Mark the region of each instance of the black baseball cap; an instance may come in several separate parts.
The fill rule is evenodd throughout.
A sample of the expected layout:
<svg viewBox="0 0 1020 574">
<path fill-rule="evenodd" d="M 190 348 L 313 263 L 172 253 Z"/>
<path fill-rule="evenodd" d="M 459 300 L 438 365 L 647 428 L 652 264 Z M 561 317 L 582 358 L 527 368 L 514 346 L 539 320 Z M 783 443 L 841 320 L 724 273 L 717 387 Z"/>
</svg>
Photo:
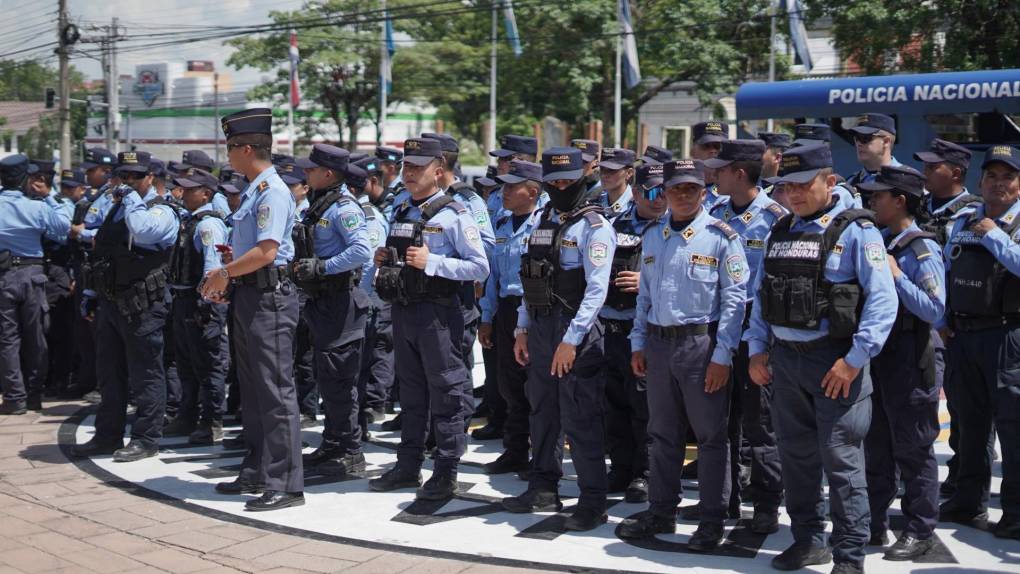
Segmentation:
<svg viewBox="0 0 1020 574">
<path fill-rule="evenodd" d="M 703 187 L 705 186 L 704 177 L 704 165 L 701 160 L 691 159 L 679 159 L 668 161 L 663 164 L 663 186 L 666 190 L 671 187 L 685 183 L 694 183 Z"/>
<path fill-rule="evenodd" d="M 556 180 L 577 180 L 583 176 L 584 168 L 584 162 L 580 150 L 572 147 L 556 147 L 545 150 L 542 155 L 543 182 L 550 182 Z"/>
</svg>

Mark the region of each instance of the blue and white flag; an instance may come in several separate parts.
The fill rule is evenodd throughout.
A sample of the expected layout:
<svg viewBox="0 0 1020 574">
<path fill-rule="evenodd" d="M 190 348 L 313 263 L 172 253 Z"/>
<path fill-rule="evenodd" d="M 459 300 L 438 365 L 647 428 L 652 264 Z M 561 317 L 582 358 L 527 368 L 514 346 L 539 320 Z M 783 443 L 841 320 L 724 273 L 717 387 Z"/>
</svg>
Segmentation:
<svg viewBox="0 0 1020 574">
<path fill-rule="evenodd" d="M 806 30 L 803 16 L 804 8 L 799 0 L 786 0 L 786 9 L 788 14 L 790 29 L 790 35 L 797 58 L 804 67 L 806 72 L 810 72 L 813 64 L 808 43 Z"/>
<path fill-rule="evenodd" d="M 393 38 L 393 30 L 392 21 L 384 11 L 384 44 L 381 57 L 380 74 L 381 72 L 381 88 L 388 94 L 392 93 L 392 58 L 395 53 L 395 46 Z"/>
<path fill-rule="evenodd" d="M 509 43 L 513 51 L 514 55 L 518 57 L 522 55 L 522 48 L 518 32 L 517 25 L 513 8 L 512 0 L 505 0 L 503 3 L 505 32 Z"/>
<path fill-rule="evenodd" d="M 623 34 L 623 57 L 622 59 L 624 84 L 628 89 L 632 88 L 641 82 L 641 77 L 636 40 L 631 21 L 629 4 L 629 0 L 618 0 L 618 15 L 622 36 Z"/>
</svg>

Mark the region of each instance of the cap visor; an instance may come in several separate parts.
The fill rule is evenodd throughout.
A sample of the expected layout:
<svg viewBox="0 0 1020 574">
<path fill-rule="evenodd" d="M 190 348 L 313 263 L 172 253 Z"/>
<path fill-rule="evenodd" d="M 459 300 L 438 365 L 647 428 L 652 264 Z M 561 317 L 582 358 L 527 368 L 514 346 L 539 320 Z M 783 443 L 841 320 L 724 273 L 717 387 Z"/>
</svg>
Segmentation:
<svg viewBox="0 0 1020 574">
<path fill-rule="evenodd" d="M 1015 170 L 1020 171 L 1020 163 L 1013 161 L 1009 161 L 1005 159 L 996 158 L 984 161 L 981 166 L 982 170 L 987 168 L 990 165 L 996 163 L 1001 163 L 1010 167 Z"/>
<path fill-rule="evenodd" d="M 75 187 L 84 186 L 86 183 L 72 180 L 62 180 L 59 184 L 63 187 Z"/>
<path fill-rule="evenodd" d="M 413 165 L 420 166 L 425 166 L 429 165 L 433 161 L 439 159 L 432 156 L 417 156 L 409 155 L 404 157 L 404 162 L 409 163 Z"/>
<path fill-rule="evenodd" d="M 656 177 L 644 181 L 640 186 L 644 190 L 648 190 L 662 185 L 664 180 L 660 177 Z"/>
<path fill-rule="evenodd" d="M 234 186 L 229 184 L 221 184 L 218 188 L 218 190 L 224 193 L 229 194 L 239 194 L 241 191 Z"/>
<path fill-rule="evenodd" d="M 148 167 L 137 165 L 133 165 L 129 166 L 120 166 L 116 168 L 116 172 L 120 173 L 125 172 L 148 173 L 149 171 Z"/>
<path fill-rule="evenodd" d="M 288 175 L 284 175 L 280 178 L 285 184 L 289 185 L 293 185 L 298 184 L 303 182 L 304 180 L 296 178 L 292 176 Z"/>
<path fill-rule="evenodd" d="M 921 161 L 925 163 L 941 163 L 947 161 L 946 159 L 937 154 L 933 152 L 921 151 L 923 152 L 917 152 L 913 154 L 914 159 Z"/>
<path fill-rule="evenodd" d="M 295 165 L 303 169 L 307 169 L 311 168 L 318 167 L 318 165 L 310 160 L 310 159 L 305 157 L 295 158 Z"/>
<path fill-rule="evenodd" d="M 174 178 L 172 181 L 174 185 L 179 187 L 190 188 L 201 187 L 202 184 L 199 183 L 186 178 Z"/>
<path fill-rule="evenodd" d="M 856 183 L 856 187 L 861 190 L 872 192 L 894 190 L 892 189 L 897 189 L 896 186 L 878 182 L 876 180 L 871 182 L 865 182 L 857 184 Z"/>
<path fill-rule="evenodd" d="M 703 161 L 704 166 L 711 169 L 718 169 L 726 166 L 732 163 L 735 160 L 728 160 L 715 158 L 711 158 Z"/>
<path fill-rule="evenodd" d="M 775 185 L 780 183 L 781 182 L 781 178 L 777 176 L 772 176 L 774 177 L 763 178 L 762 181 L 770 185 Z"/>
<path fill-rule="evenodd" d="M 630 165 L 612 161 L 602 161 L 598 167 L 611 170 L 617 170 L 624 169 L 628 167 L 633 167 Z"/>
<path fill-rule="evenodd" d="M 487 187 L 491 187 L 499 185 L 499 182 L 493 179 L 485 177 L 481 177 L 476 180 L 480 185 Z"/>
<path fill-rule="evenodd" d="M 509 174 L 504 175 L 496 176 L 496 180 L 502 184 L 513 185 L 527 180 L 527 178 L 515 175 Z"/>
<path fill-rule="evenodd" d="M 583 169 L 576 169 L 576 170 L 553 172 L 548 174 L 544 174 L 542 179 L 544 183 L 558 180 L 567 180 L 574 181 L 581 178 L 583 174 Z"/>
<path fill-rule="evenodd" d="M 674 186 L 686 183 L 692 183 L 697 184 L 703 187 L 705 186 L 704 180 L 695 176 L 689 175 L 684 175 L 680 176 L 676 176 L 663 183 L 663 187 L 667 189 Z"/>
<path fill-rule="evenodd" d="M 638 159 L 646 164 L 651 165 L 662 165 L 661 161 L 656 159 L 649 156 L 642 156 Z"/>
<path fill-rule="evenodd" d="M 866 126 L 855 126 L 847 131 L 864 135 L 871 135 L 878 132 L 880 130 L 877 128 Z"/>
<path fill-rule="evenodd" d="M 494 157 L 501 158 L 512 156 L 515 152 L 510 150 L 502 149 L 498 149 L 490 152 L 489 151 L 489 155 Z"/>
<path fill-rule="evenodd" d="M 807 183 L 813 180 L 821 170 L 821 168 L 810 170 L 790 173 L 779 177 L 775 183 L 789 183 L 802 184 Z"/>
<path fill-rule="evenodd" d="M 584 162 L 590 162 L 595 160 L 596 156 L 593 154 L 586 153 L 582 153 L 582 158 Z"/>
<path fill-rule="evenodd" d="M 702 145 L 712 143 L 721 143 L 729 139 L 725 136 L 713 134 L 705 134 L 695 141 L 695 144 Z"/>
</svg>

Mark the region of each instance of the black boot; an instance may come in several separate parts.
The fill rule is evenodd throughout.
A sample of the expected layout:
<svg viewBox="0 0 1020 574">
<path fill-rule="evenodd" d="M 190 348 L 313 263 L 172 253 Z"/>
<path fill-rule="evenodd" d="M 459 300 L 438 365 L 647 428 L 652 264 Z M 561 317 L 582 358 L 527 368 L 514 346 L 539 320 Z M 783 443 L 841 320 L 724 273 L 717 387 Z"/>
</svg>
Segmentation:
<svg viewBox="0 0 1020 574">
<path fill-rule="evenodd" d="M 413 472 L 396 466 L 379 477 L 369 481 L 369 486 L 371 490 L 378 492 L 385 492 L 402 489 L 411 488 L 416 488 L 422 485 L 422 476 L 420 472 Z"/>
<path fill-rule="evenodd" d="M 625 490 L 625 501 L 629 503 L 638 503 L 647 502 L 648 498 L 648 483 L 646 479 L 642 477 L 637 477 L 632 480 Z"/>
<path fill-rule="evenodd" d="M 342 458 L 346 453 L 339 443 L 331 441 L 323 438 L 318 448 L 311 453 L 302 455 L 303 464 L 309 466 L 315 466 L 328 460 Z"/>
<path fill-rule="evenodd" d="M 502 499 L 502 505 L 507 512 L 515 513 L 558 512 L 562 510 L 562 504 L 557 492 L 546 490 L 532 489 L 530 488 L 522 494 L 516 497 L 510 497 Z"/>
<path fill-rule="evenodd" d="M 248 501 L 245 505 L 245 510 L 250 511 L 268 511 L 291 507 L 304 505 L 305 501 L 302 492 L 291 493 L 287 492 L 266 490 L 260 498 Z"/>
<path fill-rule="evenodd" d="M 631 518 L 625 519 L 621 524 L 617 532 L 621 538 L 630 539 L 637 539 L 650 538 L 657 534 L 671 534 L 676 532 L 676 517 L 673 515 L 666 516 L 655 514 L 650 511 L 643 511 Z"/>
<path fill-rule="evenodd" d="M 694 534 L 691 537 L 687 546 L 689 550 L 696 552 L 709 552 L 717 548 L 723 538 L 724 528 L 722 522 L 713 522 L 705 521 L 700 523 Z"/>
<path fill-rule="evenodd" d="M 927 553 L 934 545 L 935 541 L 933 537 L 925 540 L 920 540 L 910 535 L 903 535 L 884 553 L 883 559 L 890 561 L 911 561 Z"/>
<path fill-rule="evenodd" d="M 148 445 L 136 440 L 131 440 L 127 446 L 114 452 L 113 457 L 114 462 L 133 462 L 158 455 L 158 447 L 154 445 Z"/>
<path fill-rule="evenodd" d="M 832 556 L 831 549 L 826 546 L 814 546 L 810 544 L 798 544 L 796 542 L 772 560 L 772 567 L 778 570 L 790 571 L 798 570 L 807 566 L 825 564 L 832 562 Z"/>
<path fill-rule="evenodd" d="M 97 437 L 94 437 L 84 444 L 79 444 L 72 447 L 72 455 L 76 457 L 86 458 L 87 457 L 107 455 L 111 455 L 124 446 L 122 439 L 113 441 L 107 441 L 101 440 Z"/>
<path fill-rule="evenodd" d="M 471 432 L 471 437 L 476 440 L 490 440 L 503 439 L 503 424 L 496 424 L 490 422 L 482 427 L 478 428 Z"/>
<path fill-rule="evenodd" d="M 26 402 L 14 402 L 5 400 L 1 406 L 0 404 L 0 415 L 23 415 L 27 413 Z"/>
<path fill-rule="evenodd" d="M 578 507 L 574 512 L 564 523 L 564 529 L 571 531 L 585 532 L 593 530 L 606 523 L 608 518 L 606 513 L 597 509 L 586 507 Z"/>
<path fill-rule="evenodd" d="M 326 460 L 318 464 L 317 469 L 322 474 L 334 476 L 344 476 L 358 472 L 363 472 L 366 468 L 366 463 L 364 454 L 359 452 L 354 454 L 347 454 Z"/>
<path fill-rule="evenodd" d="M 429 500 L 436 501 L 449 499 L 456 495 L 459 491 L 455 473 L 445 472 L 436 472 L 416 491 L 416 499 L 421 500 Z"/>
<path fill-rule="evenodd" d="M 398 413 L 393 419 L 386 421 L 381 424 L 380 429 L 385 432 L 389 432 L 400 431 L 402 427 L 402 413 Z"/>
<path fill-rule="evenodd" d="M 223 436 L 223 426 L 222 421 L 216 420 L 212 421 L 203 421 L 199 423 L 194 432 L 189 435 L 188 443 L 198 445 L 211 445 L 222 440 Z"/>
<path fill-rule="evenodd" d="M 525 470 L 531 467 L 526 452 L 522 454 L 511 453 L 509 450 L 502 454 L 494 461 L 483 465 L 483 470 L 486 474 L 493 475 L 503 474 Z"/>
</svg>

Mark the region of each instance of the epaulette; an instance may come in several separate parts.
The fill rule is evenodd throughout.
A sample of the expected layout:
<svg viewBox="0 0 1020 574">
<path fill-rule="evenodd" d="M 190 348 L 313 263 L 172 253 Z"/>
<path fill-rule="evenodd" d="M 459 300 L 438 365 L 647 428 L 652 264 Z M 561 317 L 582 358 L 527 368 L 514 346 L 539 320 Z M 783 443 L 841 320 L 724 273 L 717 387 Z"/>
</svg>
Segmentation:
<svg viewBox="0 0 1020 574">
<path fill-rule="evenodd" d="M 369 204 L 364 204 L 358 203 L 361 208 L 367 221 L 375 220 L 376 216 L 375 215 L 375 209 Z"/>
<path fill-rule="evenodd" d="M 776 203 L 771 203 L 765 206 L 765 210 L 774 216 L 777 220 L 781 218 L 787 214 L 787 212 L 780 204 Z"/>
<path fill-rule="evenodd" d="M 715 220 L 710 223 L 710 227 L 715 227 L 720 231 L 730 240 L 734 240 L 738 238 L 740 234 L 730 226 L 726 223 L 720 220 Z"/>
<path fill-rule="evenodd" d="M 510 220 L 511 216 L 507 215 L 502 217 L 497 220 L 495 228 L 499 228 L 503 226 L 506 222 Z"/>
<path fill-rule="evenodd" d="M 453 193 L 458 193 L 470 200 L 477 196 L 477 193 L 472 186 L 462 181 L 452 183 L 448 190 Z"/>
<path fill-rule="evenodd" d="M 264 180 L 257 186 L 257 191 L 260 192 L 264 191 L 269 188 L 269 184 L 268 182 Z"/>
<path fill-rule="evenodd" d="M 935 240 L 936 236 L 931 233 L 920 231 L 915 231 L 904 236 L 898 243 L 899 250 L 910 247 L 914 253 L 917 260 L 921 261 L 928 258 L 933 254 L 926 244 L 922 239 L 928 239 Z"/>
</svg>

